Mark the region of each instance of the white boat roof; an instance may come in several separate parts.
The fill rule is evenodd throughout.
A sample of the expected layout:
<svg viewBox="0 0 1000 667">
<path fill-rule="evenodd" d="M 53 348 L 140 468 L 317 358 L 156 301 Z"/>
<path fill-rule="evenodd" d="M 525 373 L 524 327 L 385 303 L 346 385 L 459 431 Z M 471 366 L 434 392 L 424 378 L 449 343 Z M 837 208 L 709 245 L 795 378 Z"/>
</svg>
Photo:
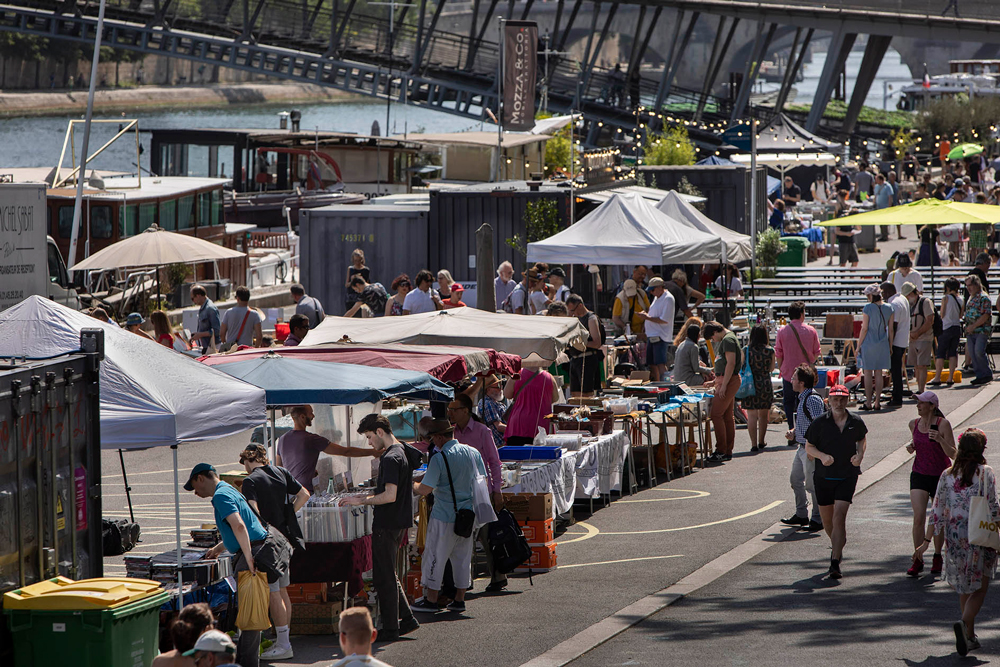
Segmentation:
<svg viewBox="0 0 1000 667">
<path fill-rule="evenodd" d="M 104 178 L 105 189 L 96 189 L 85 183 L 84 196 L 92 198 L 127 199 L 150 199 L 179 196 L 210 188 L 220 188 L 229 183 L 231 179 L 172 176 L 157 177 L 145 176 L 140 179 L 134 175 L 118 178 Z M 75 197 L 76 191 L 75 186 L 48 189 L 49 197 Z"/>
</svg>

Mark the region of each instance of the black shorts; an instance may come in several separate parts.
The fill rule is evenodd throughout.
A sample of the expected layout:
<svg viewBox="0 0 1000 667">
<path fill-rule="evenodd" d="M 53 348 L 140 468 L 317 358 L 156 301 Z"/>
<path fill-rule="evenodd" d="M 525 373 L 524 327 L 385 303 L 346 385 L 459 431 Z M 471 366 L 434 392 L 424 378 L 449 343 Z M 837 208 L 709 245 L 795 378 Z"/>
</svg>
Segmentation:
<svg viewBox="0 0 1000 667">
<path fill-rule="evenodd" d="M 957 325 L 944 330 L 937 338 L 937 343 L 936 358 L 946 360 L 953 357 L 957 357 L 959 343 L 962 336 L 962 330 L 961 326 Z"/>
<path fill-rule="evenodd" d="M 814 476 L 814 484 L 817 503 L 820 506 L 827 506 L 832 505 L 837 501 L 843 501 L 851 503 L 855 492 L 858 479 L 857 475 L 853 475 L 843 479 L 827 479 L 823 477 Z"/>
<path fill-rule="evenodd" d="M 940 476 L 938 475 L 931 475 L 923 474 L 911 471 L 910 480 L 910 490 L 923 490 L 929 493 L 930 497 L 934 499 Z"/>
<path fill-rule="evenodd" d="M 600 366 L 603 362 L 603 356 L 599 354 L 590 354 L 585 356 L 575 357 L 570 360 L 570 385 L 571 391 L 587 393 L 593 392 L 600 387 Z"/>
</svg>

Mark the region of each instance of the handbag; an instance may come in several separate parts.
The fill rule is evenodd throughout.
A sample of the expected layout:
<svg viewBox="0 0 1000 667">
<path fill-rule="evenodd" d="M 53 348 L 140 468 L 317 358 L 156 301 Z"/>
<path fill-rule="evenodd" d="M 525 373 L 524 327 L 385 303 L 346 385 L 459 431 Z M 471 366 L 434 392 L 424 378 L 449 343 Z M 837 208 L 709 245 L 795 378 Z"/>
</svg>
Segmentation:
<svg viewBox="0 0 1000 667">
<path fill-rule="evenodd" d="M 755 396 L 755 384 L 752 370 L 749 361 L 749 347 L 744 348 L 744 363 L 740 371 L 740 386 L 735 395 L 735 399 L 743 399 Z"/>
<path fill-rule="evenodd" d="M 986 479 L 983 471 L 980 471 L 979 493 L 971 498 L 968 523 L 969 539 L 970 544 L 1000 551 L 1000 532 L 998 532 L 998 519 L 993 516 L 985 493 Z"/>
<path fill-rule="evenodd" d="M 518 396 L 535 378 L 539 376 L 542 371 L 537 370 L 515 393 L 511 400 L 510 404 L 505 411 L 503 415 L 503 422 L 508 423 Z"/>
<path fill-rule="evenodd" d="M 450 470 L 450 465 L 443 449 L 440 453 L 444 461 L 454 505 L 456 509 L 456 519 L 454 525 L 454 533 L 459 536 L 465 538 L 471 537 L 476 519 L 476 514 L 474 510 L 468 509 L 458 509 L 457 498 L 455 493 L 454 484 Z"/>
</svg>

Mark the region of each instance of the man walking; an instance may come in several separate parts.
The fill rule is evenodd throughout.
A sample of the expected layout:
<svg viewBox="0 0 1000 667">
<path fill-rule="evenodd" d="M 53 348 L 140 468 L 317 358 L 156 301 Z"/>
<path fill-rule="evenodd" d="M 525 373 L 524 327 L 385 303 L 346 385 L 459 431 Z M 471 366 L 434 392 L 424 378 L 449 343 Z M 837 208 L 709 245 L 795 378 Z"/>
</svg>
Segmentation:
<svg viewBox="0 0 1000 667">
<path fill-rule="evenodd" d="M 788 307 L 788 324 L 780 329 L 776 335 L 775 354 L 775 362 L 779 369 L 783 386 L 782 393 L 783 405 L 788 429 L 796 429 L 795 418 L 799 401 L 798 390 L 793 389 L 794 377 L 799 366 L 803 364 L 812 365 L 821 354 L 821 348 L 818 334 L 815 328 L 805 323 L 805 305 L 803 301 L 795 301 Z"/>
<path fill-rule="evenodd" d="M 676 303 L 672 294 L 666 290 L 664 280 L 659 277 L 654 277 L 648 282 L 655 298 L 649 308 L 649 312 L 640 312 L 639 316 L 644 320 L 647 339 L 647 362 L 652 372 L 652 381 L 659 381 L 665 377 L 669 362 L 668 353 L 668 348 L 672 343 L 672 333 Z"/>
<path fill-rule="evenodd" d="M 438 294 L 432 287 L 435 278 L 427 269 L 417 272 L 415 279 L 415 289 L 411 290 L 405 297 L 403 307 L 403 315 L 425 313 L 443 309 L 443 304 Z"/>
<path fill-rule="evenodd" d="M 441 610 L 437 604 L 446 562 L 451 561 L 456 589 L 454 600 L 448 607 L 449 611 L 462 612 L 466 611 L 465 594 L 471 584 L 471 562 L 473 550 L 473 538 L 456 535 L 455 525 L 459 510 L 473 510 L 473 487 L 477 475 L 486 475 L 486 469 L 482 458 L 476 450 L 453 439 L 453 425 L 448 420 L 433 420 L 427 429 L 432 445 L 442 451 L 431 458 L 423 479 L 413 485 L 414 493 L 424 496 L 434 493 L 434 503 L 431 511 L 422 561 L 422 584 L 425 594 L 410 607 L 415 612 L 435 613 Z"/>
<path fill-rule="evenodd" d="M 795 500 L 796 508 L 795 514 L 789 518 L 780 521 L 787 525 L 800 527 L 810 532 L 817 532 L 823 529 L 823 525 L 814 485 L 814 477 L 815 461 L 807 455 L 805 434 L 814 420 L 825 413 L 825 406 L 822 398 L 813 390 L 817 377 L 815 368 L 806 362 L 796 367 L 792 373 L 792 386 L 798 398 L 793 428 L 785 433 L 790 445 L 798 447 L 791 466 L 790 481 Z M 812 502 L 812 514 L 810 519 L 807 492 Z"/>
<path fill-rule="evenodd" d="M 379 463 L 375 493 L 366 497 L 350 496 L 344 499 L 346 505 L 373 505 L 372 544 L 373 581 L 377 593 L 382 621 L 382 628 L 379 640 L 392 641 L 417 629 L 419 625 L 408 606 L 404 590 L 397 576 L 400 563 L 400 546 L 406 533 L 413 524 L 412 489 L 412 471 L 421 464 L 421 454 L 414 448 L 405 446 L 394 437 L 388 417 L 372 413 L 363 418 L 357 429 L 376 453 Z"/>
<path fill-rule="evenodd" d="M 251 444 L 240 454 L 240 462 L 248 473 L 240 489 L 247 501 L 263 520 L 283 534 L 294 549 L 306 548 L 295 514 L 305 505 L 311 494 L 296 481 L 287 470 L 269 464 L 266 448 L 260 444 Z M 263 660 L 281 660 L 290 659 L 294 656 L 289 637 L 289 624 L 291 619 L 292 605 L 287 591 L 290 581 L 290 572 L 273 583 L 269 584 L 269 609 L 277 636 L 275 644 L 260 655 Z"/>
<path fill-rule="evenodd" d="M 253 548 L 260 548 L 269 533 L 253 512 L 244 496 L 228 483 L 220 480 L 215 468 L 209 463 L 198 463 L 192 470 L 183 489 L 193 491 L 199 498 L 210 498 L 213 507 L 216 525 L 222 539 L 220 543 L 208 550 L 207 558 L 217 558 L 225 549 L 234 555 L 234 572 L 247 571 L 256 575 Z M 240 635 L 237 651 L 237 661 L 245 667 L 258 667 L 259 660 L 260 631 L 249 631 L 243 630 Z"/>
<path fill-rule="evenodd" d="M 278 440 L 276 450 L 276 465 L 285 467 L 292 475 L 309 493 L 313 492 L 313 481 L 317 474 L 316 467 L 320 453 L 350 457 L 357 457 L 375 455 L 375 450 L 345 446 L 332 442 L 322 436 L 305 430 L 312 425 L 315 415 L 311 405 L 294 406 L 291 411 L 293 430 L 282 435 Z"/>
<path fill-rule="evenodd" d="M 499 266 L 497 270 L 497 277 L 494 282 L 496 303 L 498 307 L 506 301 L 517 284 L 512 279 L 514 271 L 510 261 L 504 261 Z"/>
<path fill-rule="evenodd" d="M 892 397 L 887 406 L 901 406 L 903 394 L 903 362 L 909 342 L 910 317 L 909 304 L 906 298 L 896 292 L 895 286 L 890 282 L 883 282 L 880 287 L 883 299 L 893 309 L 892 328 L 890 332 L 891 348 L 891 355 L 890 368 L 892 383 Z"/>
<path fill-rule="evenodd" d="M 843 385 L 835 385 L 829 392 L 830 411 L 815 419 L 806 432 L 806 453 L 815 459 L 814 484 L 816 497 L 825 530 L 831 541 L 832 549 L 829 575 L 832 580 L 842 578 L 841 563 L 847 539 L 846 528 L 846 518 L 852 501 L 866 448 L 867 427 L 861 418 L 846 411 L 850 391 Z"/>
<path fill-rule="evenodd" d="M 325 318 L 325 313 L 321 302 L 316 298 L 306 295 L 304 288 L 301 284 L 295 283 L 290 288 L 290 292 L 294 302 L 296 303 L 295 313 L 306 315 L 309 319 L 309 329 L 316 328 Z"/>
<path fill-rule="evenodd" d="M 928 368 L 932 361 L 933 343 L 934 306 L 929 298 L 922 297 L 916 287 L 911 283 L 907 282 L 902 285 L 901 293 L 907 300 L 911 314 L 910 327 L 910 343 L 908 359 L 915 366 L 915 378 L 917 386 L 916 394 L 923 394 L 926 385 Z"/>
<path fill-rule="evenodd" d="M 992 382 L 993 376 L 986 355 L 986 351 L 991 331 L 992 305 L 987 295 L 983 293 L 979 277 L 973 273 L 965 277 L 966 288 L 969 293 L 964 317 L 965 331 L 967 339 L 967 357 L 970 357 L 975 376 L 971 384 L 976 386 Z"/>
<path fill-rule="evenodd" d="M 191 341 L 200 345 L 202 352 L 206 353 L 217 339 L 221 345 L 220 329 L 221 325 L 221 318 L 218 309 L 207 295 L 206 289 L 201 284 L 194 284 L 190 290 L 191 301 L 199 306 L 197 331 L 191 335 Z"/>
<path fill-rule="evenodd" d="M 490 429 L 484 424 L 474 419 L 472 414 L 473 404 L 472 399 L 465 393 L 456 395 L 454 400 L 448 406 L 448 417 L 454 427 L 454 437 L 460 443 L 471 446 L 479 452 L 486 466 L 488 473 L 488 480 L 494 508 L 499 508 L 504 501 L 501 493 L 502 483 L 502 469 L 497 447 Z M 495 570 L 489 538 L 489 525 L 483 525 L 478 532 L 478 539 L 485 551 L 487 568 L 492 581 L 485 590 L 490 593 L 502 591 L 508 584 L 506 575 Z"/>
<path fill-rule="evenodd" d="M 261 347 L 262 343 L 262 322 L 258 313 L 249 307 L 249 301 L 251 297 L 250 291 L 246 286 L 241 286 L 236 289 L 237 306 L 230 309 L 223 315 L 220 331 L 220 337 L 223 342 L 221 351 L 226 351 L 234 347 L 243 346 Z"/>
</svg>

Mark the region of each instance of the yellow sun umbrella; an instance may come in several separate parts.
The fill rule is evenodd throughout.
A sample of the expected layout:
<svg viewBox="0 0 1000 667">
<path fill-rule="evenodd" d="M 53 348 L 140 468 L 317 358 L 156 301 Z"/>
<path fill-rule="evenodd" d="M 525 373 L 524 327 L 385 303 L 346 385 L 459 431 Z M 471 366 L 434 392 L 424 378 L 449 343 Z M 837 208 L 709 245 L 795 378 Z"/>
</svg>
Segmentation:
<svg viewBox="0 0 1000 667">
<path fill-rule="evenodd" d="M 818 226 L 841 226 L 912 225 L 989 224 L 1000 223 L 1000 206 L 940 200 L 933 198 L 925 198 L 911 203 L 815 223 Z"/>
</svg>

